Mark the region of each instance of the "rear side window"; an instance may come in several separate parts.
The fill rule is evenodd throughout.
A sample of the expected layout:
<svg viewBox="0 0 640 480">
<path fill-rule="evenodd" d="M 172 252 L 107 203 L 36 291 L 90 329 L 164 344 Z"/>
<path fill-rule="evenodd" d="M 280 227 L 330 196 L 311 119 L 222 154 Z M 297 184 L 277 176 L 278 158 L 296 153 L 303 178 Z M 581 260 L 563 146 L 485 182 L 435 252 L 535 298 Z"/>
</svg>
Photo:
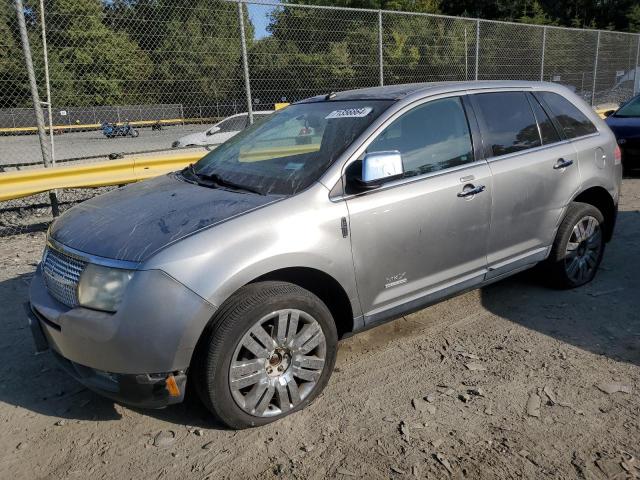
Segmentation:
<svg viewBox="0 0 640 480">
<path fill-rule="evenodd" d="M 529 96 L 534 113 L 539 126 L 543 144 L 546 145 L 560 141 L 561 139 L 553 123 L 536 98 L 532 96 Z"/>
<path fill-rule="evenodd" d="M 484 138 L 485 145 L 489 145 L 491 156 L 499 156 L 541 146 L 541 142 L 535 118 L 525 92 L 500 92 L 473 95 L 485 125 Z"/>
<path fill-rule="evenodd" d="M 550 92 L 540 92 L 540 96 L 544 102 L 548 105 L 556 120 L 562 128 L 566 137 L 570 139 L 598 132 L 596 128 L 593 124 L 579 109 L 566 99 L 560 95 Z"/>
<path fill-rule="evenodd" d="M 368 147 L 367 153 L 395 150 L 401 152 L 405 175 L 417 175 L 446 169 L 474 161 L 471 137 L 467 120 L 460 98 L 452 97 L 428 102 L 414 108 L 389 125 Z"/>
</svg>

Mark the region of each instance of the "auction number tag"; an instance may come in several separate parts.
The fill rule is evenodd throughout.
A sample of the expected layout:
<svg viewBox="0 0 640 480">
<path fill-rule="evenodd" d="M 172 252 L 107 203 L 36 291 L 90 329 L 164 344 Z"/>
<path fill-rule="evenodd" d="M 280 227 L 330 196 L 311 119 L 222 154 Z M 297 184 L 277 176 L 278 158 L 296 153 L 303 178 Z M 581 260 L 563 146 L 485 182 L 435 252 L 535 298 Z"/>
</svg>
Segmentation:
<svg viewBox="0 0 640 480">
<path fill-rule="evenodd" d="M 361 108 L 353 108 L 349 109 L 335 110 L 328 114 L 325 119 L 350 118 L 361 118 L 366 116 L 372 111 L 372 107 L 363 107 Z"/>
</svg>

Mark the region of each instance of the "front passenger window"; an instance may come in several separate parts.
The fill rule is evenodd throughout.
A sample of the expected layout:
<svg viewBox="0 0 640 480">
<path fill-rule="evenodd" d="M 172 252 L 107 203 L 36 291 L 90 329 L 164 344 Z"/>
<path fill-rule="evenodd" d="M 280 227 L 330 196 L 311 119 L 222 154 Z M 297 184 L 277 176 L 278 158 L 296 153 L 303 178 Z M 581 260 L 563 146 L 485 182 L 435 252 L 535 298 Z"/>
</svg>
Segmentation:
<svg viewBox="0 0 640 480">
<path fill-rule="evenodd" d="M 465 112 L 459 97 L 431 101 L 414 108 L 389 125 L 368 147 L 367 153 L 396 150 L 401 153 L 405 175 L 416 175 L 450 168 L 473 161 L 473 151 L 470 133 Z"/>
</svg>

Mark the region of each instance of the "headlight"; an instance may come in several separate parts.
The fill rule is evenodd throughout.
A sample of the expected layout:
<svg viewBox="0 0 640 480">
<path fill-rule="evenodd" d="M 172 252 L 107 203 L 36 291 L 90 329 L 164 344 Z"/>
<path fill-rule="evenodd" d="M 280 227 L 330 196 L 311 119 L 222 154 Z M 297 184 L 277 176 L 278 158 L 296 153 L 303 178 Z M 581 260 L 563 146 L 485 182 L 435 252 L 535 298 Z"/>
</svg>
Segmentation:
<svg viewBox="0 0 640 480">
<path fill-rule="evenodd" d="M 81 276 L 78 288 L 78 299 L 81 306 L 111 312 L 116 312 L 120 304 L 126 287 L 133 276 L 134 271 L 106 267 L 88 263 Z"/>
</svg>

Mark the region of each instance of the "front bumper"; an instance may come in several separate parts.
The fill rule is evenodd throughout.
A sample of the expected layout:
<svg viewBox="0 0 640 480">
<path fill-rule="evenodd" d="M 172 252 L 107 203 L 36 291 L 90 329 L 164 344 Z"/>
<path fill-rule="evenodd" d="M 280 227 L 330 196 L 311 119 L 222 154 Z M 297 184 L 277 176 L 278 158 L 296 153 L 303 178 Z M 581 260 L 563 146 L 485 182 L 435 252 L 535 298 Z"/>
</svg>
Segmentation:
<svg viewBox="0 0 640 480">
<path fill-rule="evenodd" d="M 161 271 L 138 271 L 129 285 L 119 311 L 113 314 L 80 307 L 70 308 L 62 304 L 48 294 L 39 267 L 31 284 L 28 314 L 37 350 L 49 347 L 67 372 L 90 389 L 124 403 L 148 407 L 160 407 L 181 401 L 186 381 L 184 373 L 189 367 L 191 357 L 201 333 L 215 311 L 215 307 Z M 172 374 L 181 393 L 178 397 L 169 397 L 165 379 Z"/>
<path fill-rule="evenodd" d="M 175 372 L 155 374 L 117 374 L 98 370 L 76 363 L 65 358 L 53 349 L 52 354 L 62 369 L 80 383 L 95 392 L 119 402 L 134 406 L 149 408 L 160 408 L 183 401 L 184 397 L 187 377 L 185 372 Z M 28 305 L 25 306 L 37 353 L 41 353 L 47 350 L 49 346 L 41 324 L 47 322 Z M 175 382 L 175 387 L 168 387 L 168 380 L 172 376 L 171 382 Z"/>
</svg>

